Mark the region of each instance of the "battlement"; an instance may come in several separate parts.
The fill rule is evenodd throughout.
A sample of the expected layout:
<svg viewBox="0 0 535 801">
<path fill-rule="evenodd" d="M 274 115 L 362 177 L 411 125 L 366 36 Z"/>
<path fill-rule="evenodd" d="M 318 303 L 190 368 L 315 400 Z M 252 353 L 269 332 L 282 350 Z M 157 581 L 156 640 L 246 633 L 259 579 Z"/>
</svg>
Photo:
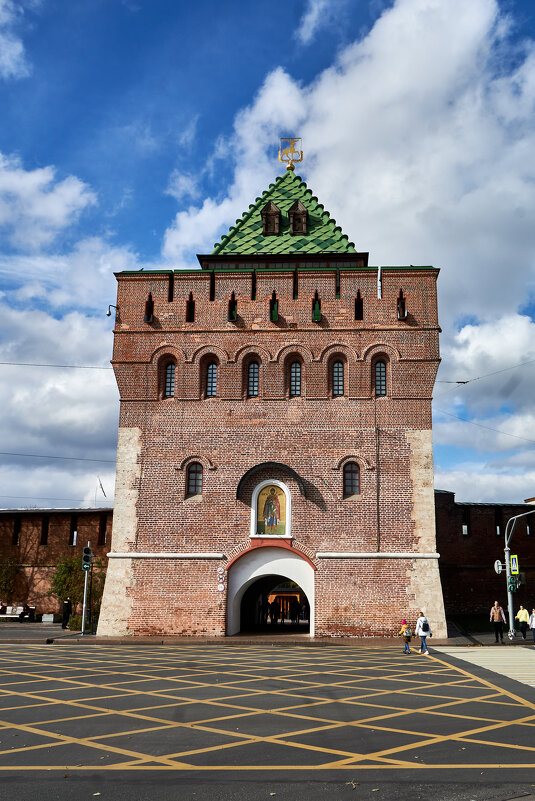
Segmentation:
<svg viewBox="0 0 535 801">
<path fill-rule="evenodd" d="M 233 261 L 228 263 L 203 262 L 203 269 L 178 271 L 127 271 L 118 273 L 118 309 L 116 317 L 116 330 L 154 331 L 159 330 L 205 331 L 209 330 L 273 330 L 295 328 L 311 330 L 380 328 L 391 327 L 405 329 L 438 328 L 436 293 L 437 270 L 431 267 L 391 267 L 379 269 L 364 263 L 337 261 L 322 263 L 316 260 L 307 263 L 283 261 L 266 263 Z"/>
</svg>

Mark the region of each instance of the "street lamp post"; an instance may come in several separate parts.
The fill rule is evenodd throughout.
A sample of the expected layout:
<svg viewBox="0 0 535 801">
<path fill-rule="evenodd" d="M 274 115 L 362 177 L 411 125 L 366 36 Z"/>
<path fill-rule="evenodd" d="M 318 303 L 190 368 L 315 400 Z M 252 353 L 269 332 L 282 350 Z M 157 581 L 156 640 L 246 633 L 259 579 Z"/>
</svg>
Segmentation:
<svg viewBox="0 0 535 801">
<path fill-rule="evenodd" d="M 511 567 L 510 558 L 510 549 L 509 545 L 517 520 L 528 515 L 535 513 L 535 509 L 530 511 L 510 518 L 506 524 L 505 533 L 505 549 L 504 547 L 508 603 L 509 627 L 509 638 L 513 639 L 515 635 L 514 620 L 513 594 L 510 588 Z"/>
</svg>

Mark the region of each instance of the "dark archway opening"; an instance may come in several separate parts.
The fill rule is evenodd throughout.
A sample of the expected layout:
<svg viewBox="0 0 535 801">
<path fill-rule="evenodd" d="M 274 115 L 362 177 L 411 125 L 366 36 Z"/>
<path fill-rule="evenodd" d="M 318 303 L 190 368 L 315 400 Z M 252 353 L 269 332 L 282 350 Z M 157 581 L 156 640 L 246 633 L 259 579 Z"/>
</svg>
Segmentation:
<svg viewBox="0 0 535 801">
<path fill-rule="evenodd" d="M 310 606 L 306 594 L 299 585 L 283 576 L 279 575 L 268 575 L 257 580 L 247 588 L 241 601 L 240 610 L 240 632 L 255 633 L 262 632 L 267 634 L 310 633 Z"/>
</svg>

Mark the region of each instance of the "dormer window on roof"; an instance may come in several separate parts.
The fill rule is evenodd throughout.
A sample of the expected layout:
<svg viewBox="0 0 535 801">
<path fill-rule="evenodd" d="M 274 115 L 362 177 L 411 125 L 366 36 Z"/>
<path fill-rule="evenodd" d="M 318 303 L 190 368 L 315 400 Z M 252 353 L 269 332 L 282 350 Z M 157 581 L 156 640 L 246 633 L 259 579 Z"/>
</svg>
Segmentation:
<svg viewBox="0 0 535 801">
<path fill-rule="evenodd" d="M 261 214 L 263 226 L 263 235 L 279 235 L 280 219 L 281 213 L 279 208 L 270 200 L 261 211 Z"/>
<path fill-rule="evenodd" d="M 289 210 L 290 232 L 291 235 L 307 234 L 308 211 L 307 209 L 300 200 L 296 200 L 290 208 Z"/>
</svg>

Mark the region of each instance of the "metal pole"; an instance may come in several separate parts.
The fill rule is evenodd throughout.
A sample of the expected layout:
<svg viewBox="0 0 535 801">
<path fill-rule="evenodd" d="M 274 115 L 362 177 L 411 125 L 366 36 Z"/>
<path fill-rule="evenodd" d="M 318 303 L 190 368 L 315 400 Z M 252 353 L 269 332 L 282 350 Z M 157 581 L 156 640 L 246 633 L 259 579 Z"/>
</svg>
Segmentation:
<svg viewBox="0 0 535 801">
<path fill-rule="evenodd" d="M 507 522 L 505 532 L 505 549 L 504 547 L 505 560 L 508 606 L 509 638 L 512 639 L 515 637 L 514 621 L 514 617 L 513 594 L 510 588 L 510 578 L 511 574 L 510 561 L 510 552 L 508 532 L 509 525 L 513 519 L 514 521 L 511 530 L 511 536 L 516 520 L 513 518 Z"/>
<path fill-rule="evenodd" d="M 82 611 L 82 627 L 81 632 L 83 636 L 85 633 L 85 629 L 86 607 L 87 596 L 88 578 L 88 571 L 84 570 L 85 574 L 84 583 L 83 610 Z M 88 541 L 87 546 L 90 547 L 90 541 Z"/>
<path fill-rule="evenodd" d="M 504 547 L 507 588 L 509 623 L 509 638 L 512 639 L 515 637 L 514 619 L 513 593 L 511 592 L 510 587 L 509 580 L 511 576 L 510 555 L 510 549 L 509 545 L 516 523 L 518 519 L 529 515 L 535 513 L 535 509 L 530 511 L 510 518 L 507 522 L 504 535 L 505 539 L 505 549 Z M 512 522 L 511 528 L 509 532 L 509 527 Z"/>
<path fill-rule="evenodd" d="M 93 567 L 93 560 L 91 562 L 90 570 L 85 572 L 90 572 L 89 587 L 89 630 L 90 634 L 93 634 L 92 608 L 92 589 Z"/>
</svg>

